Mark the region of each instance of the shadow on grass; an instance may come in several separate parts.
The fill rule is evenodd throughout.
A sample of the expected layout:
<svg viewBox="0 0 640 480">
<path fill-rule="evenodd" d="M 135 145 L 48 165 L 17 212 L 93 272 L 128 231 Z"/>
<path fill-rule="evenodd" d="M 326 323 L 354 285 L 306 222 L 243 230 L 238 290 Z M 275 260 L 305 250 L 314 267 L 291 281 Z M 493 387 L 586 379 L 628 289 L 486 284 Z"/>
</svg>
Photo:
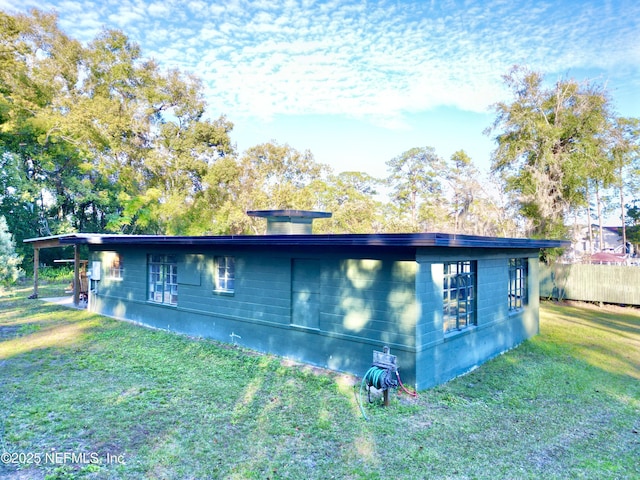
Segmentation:
<svg viewBox="0 0 640 480">
<path fill-rule="evenodd" d="M 562 350 L 592 366 L 614 374 L 621 374 L 640 379 L 640 316 L 622 313 L 621 308 L 609 310 L 588 306 L 579 307 L 552 303 L 544 303 L 541 318 L 541 336 L 533 340 L 536 344 L 543 341 L 548 345 L 560 345 Z"/>
<path fill-rule="evenodd" d="M 59 348 L 73 345 L 77 346 L 86 335 L 87 331 L 98 325 L 98 319 L 93 319 L 55 325 L 40 329 L 34 333 L 24 335 L 20 335 L 20 329 L 17 330 L 18 335 L 14 338 L 7 339 L 4 330 L 6 327 L 0 326 L 0 337 L 4 339 L 0 344 L 0 360 L 5 360 L 11 357 L 36 350 L 50 348 L 54 347 Z M 41 324 L 32 322 L 24 324 L 36 328 Z"/>
<path fill-rule="evenodd" d="M 49 348 L 60 348 L 77 344 L 92 330 L 103 323 L 103 317 L 92 315 L 82 311 L 44 302 L 38 299 L 29 299 L 25 297 L 31 289 L 24 288 L 10 295 L 0 296 L 0 360 L 5 360 L 14 356 L 38 350 Z M 60 287 L 54 285 L 50 288 L 55 290 Z"/>
<path fill-rule="evenodd" d="M 548 310 L 564 316 L 575 316 L 577 320 L 591 327 L 611 333 L 619 333 L 617 334 L 629 333 L 635 335 L 640 335 L 640 310 L 629 308 L 613 306 L 609 306 L 599 307 L 589 303 L 567 302 L 561 303 L 548 301 L 543 303 Z"/>
</svg>

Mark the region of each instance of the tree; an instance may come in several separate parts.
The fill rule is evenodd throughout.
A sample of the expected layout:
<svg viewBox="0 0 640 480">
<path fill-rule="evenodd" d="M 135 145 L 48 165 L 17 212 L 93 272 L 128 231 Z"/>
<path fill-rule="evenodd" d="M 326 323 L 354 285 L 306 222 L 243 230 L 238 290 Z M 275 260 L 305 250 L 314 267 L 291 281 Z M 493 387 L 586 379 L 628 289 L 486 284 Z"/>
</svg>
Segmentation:
<svg viewBox="0 0 640 480">
<path fill-rule="evenodd" d="M 332 217 L 319 223 L 316 231 L 324 233 L 367 233 L 378 232 L 382 227 L 382 221 L 380 217 L 381 202 L 376 199 L 377 189 L 381 181 L 363 172 L 343 172 L 337 175 L 329 175 L 327 180 L 316 180 L 310 186 L 315 193 L 316 200 L 315 208 L 332 213 Z"/>
<path fill-rule="evenodd" d="M 213 219 L 217 232 L 235 234 L 264 233 L 266 229 L 265 222 L 246 216 L 248 210 L 277 209 L 316 209 L 316 197 L 312 185 L 323 178 L 330 171 L 328 166 L 317 163 L 310 151 L 301 152 L 286 144 L 280 144 L 274 141 L 249 148 L 237 162 L 228 160 L 218 165 L 214 164 L 211 171 L 206 177 L 207 182 L 212 191 L 205 193 L 205 198 L 215 198 L 220 201 Z"/>
<path fill-rule="evenodd" d="M 451 193 L 450 205 L 451 215 L 453 218 L 453 229 L 454 233 L 459 233 L 467 229 L 467 224 L 470 219 L 471 209 L 477 192 L 480 190 L 478 181 L 479 173 L 473 165 L 471 158 L 463 150 L 459 150 L 452 155 L 451 160 L 451 167 L 447 171 L 446 179 L 449 185 L 449 189 Z"/>
<path fill-rule="evenodd" d="M 497 115 L 492 127 L 486 130 L 486 134 L 496 134 L 497 149 L 493 152 L 492 171 L 501 174 L 508 191 L 514 192 L 517 196 L 521 214 L 531 222 L 530 235 L 541 236 L 563 237 L 566 233 L 565 220 L 570 212 L 586 204 L 586 190 L 590 181 L 602 186 L 610 179 L 611 165 L 605 161 L 607 157 L 603 137 L 611 117 L 609 99 L 603 89 L 595 85 L 587 84 L 582 85 L 573 80 L 560 80 L 552 87 L 544 87 L 542 74 L 515 66 L 503 79 L 514 95 L 511 102 L 498 102 L 493 107 Z M 595 163 L 603 168 L 594 169 Z"/>
<path fill-rule="evenodd" d="M 193 75 L 184 75 L 175 69 L 163 74 L 155 62 L 142 60 L 137 45 L 130 43 L 123 33 L 115 31 L 106 31 L 91 44 L 87 90 L 91 92 L 90 100 L 109 120 L 99 125 L 95 133 L 107 147 L 101 151 L 95 168 L 115 180 L 113 190 L 118 196 L 120 209 L 110 216 L 108 228 L 124 232 L 139 231 L 158 233 L 180 234 L 200 229 L 194 225 L 199 217 L 198 201 L 205 187 L 204 178 L 215 161 L 235 152 L 228 135 L 234 125 L 223 116 L 213 121 L 204 118 L 206 108 L 201 81 Z"/>
<path fill-rule="evenodd" d="M 33 10 L 27 14 L 9 15 L 0 13 L 0 143 L 4 163 L 9 155 L 17 172 L 16 195 L 4 195 L 1 211 L 29 211 L 30 236 L 74 231 L 89 232 L 113 231 L 124 233 L 179 233 L 196 229 L 206 186 L 204 179 L 217 160 L 236 153 L 228 136 L 233 126 L 224 116 L 210 121 L 205 118 L 206 104 L 200 79 L 174 70 L 163 72 L 154 61 L 144 59 L 138 46 L 118 30 L 104 30 L 85 47 L 58 30 L 56 15 Z"/>
<path fill-rule="evenodd" d="M 15 282 L 20 274 L 20 270 L 19 266 L 22 260 L 15 251 L 15 243 L 9 231 L 5 217 L 0 215 L 0 285 L 6 286 Z"/>
<path fill-rule="evenodd" d="M 390 170 L 387 180 L 392 190 L 390 196 L 395 209 L 395 226 L 390 226 L 392 230 L 400 229 L 415 232 L 423 231 L 438 218 L 442 216 L 442 191 L 441 180 L 445 167 L 444 161 L 437 155 L 432 147 L 425 147 L 421 148 L 413 148 L 386 162 Z"/>
<path fill-rule="evenodd" d="M 640 119 L 634 118 L 618 118 L 614 121 L 610 137 L 610 154 L 615 169 L 614 172 L 615 179 L 614 184 L 618 192 L 620 214 L 622 229 L 623 245 L 627 242 L 625 213 L 627 208 L 625 200 L 625 191 L 637 191 L 639 176 L 640 164 Z"/>
<path fill-rule="evenodd" d="M 631 204 L 626 205 L 627 213 L 625 217 L 629 223 L 629 227 L 625 227 L 626 241 L 632 242 L 635 246 L 635 253 L 637 254 L 639 250 L 637 245 L 640 245 L 640 207 L 638 204 L 638 199 Z"/>
<path fill-rule="evenodd" d="M 10 173 L 5 178 L 1 198 L 0 211 L 6 216 L 10 231 L 15 232 L 21 248 L 23 238 L 50 234 L 48 211 L 51 203 L 45 203 L 45 198 L 49 199 L 48 183 L 52 177 L 65 175 L 71 169 L 73 152 L 61 145 L 59 133 L 54 126 L 42 113 L 47 105 L 52 105 L 57 93 L 72 84 L 76 78 L 73 67 L 66 61 L 74 58 L 80 46 L 55 30 L 53 16 L 35 12 L 32 16 L 20 15 L 12 17 L 0 11 L 0 64 L 0 151 L 3 165 Z M 64 158 L 66 168 L 55 169 L 56 163 Z M 57 55 L 49 54 L 55 46 Z"/>
<path fill-rule="evenodd" d="M 444 227 L 445 231 L 464 234 L 490 236 L 516 236 L 516 228 L 504 201 L 500 202 L 500 189 L 493 179 L 485 179 L 464 150 L 459 150 L 452 155 L 445 171 L 444 181 L 447 186 L 445 197 L 448 207 L 448 222 Z"/>
</svg>

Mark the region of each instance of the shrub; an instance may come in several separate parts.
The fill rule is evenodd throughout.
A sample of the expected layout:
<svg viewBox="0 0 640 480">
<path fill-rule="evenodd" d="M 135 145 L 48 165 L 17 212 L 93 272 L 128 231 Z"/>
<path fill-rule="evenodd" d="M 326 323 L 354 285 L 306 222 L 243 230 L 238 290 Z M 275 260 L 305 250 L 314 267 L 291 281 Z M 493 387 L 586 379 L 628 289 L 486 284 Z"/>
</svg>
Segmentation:
<svg viewBox="0 0 640 480">
<path fill-rule="evenodd" d="M 21 274 L 21 269 L 19 268 L 22 258 L 17 255 L 15 248 L 15 243 L 11 234 L 8 230 L 7 222 L 4 216 L 0 216 L 0 286 L 7 286 L 13 284 Z"/>
</svg>

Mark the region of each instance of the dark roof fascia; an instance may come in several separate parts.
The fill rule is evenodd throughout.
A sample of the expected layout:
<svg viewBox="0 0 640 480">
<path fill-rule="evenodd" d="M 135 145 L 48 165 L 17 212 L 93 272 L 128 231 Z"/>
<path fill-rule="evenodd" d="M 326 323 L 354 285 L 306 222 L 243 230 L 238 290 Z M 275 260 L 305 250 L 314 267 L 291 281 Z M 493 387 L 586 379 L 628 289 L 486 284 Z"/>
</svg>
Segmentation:
<svg viewBox="0 0 640 480">
<path fill-rule="evenodd" d="M 323 218 L 331 218 L 333 214 L 329 212 L 301 210 L 285 209 L 283 210 L 262 210 L 246 211 L 247 215 L 254 217 L 270 218 L 279 217 L 291 219 L 296 218 L 312 219 Z"/>
<path fill-rule="evenodd" d="M 116 245 L 198 246 L 243 246 L 266 247 L 274 246 L 345 247 L 351 246 L 364 247 L 433 247 L 533 249 L 567 247 L 571 245 L 569 241 L 516 238 L 485 237 L 436 233 L 423 233 L 405 234 L 321 234 L 299 235 L 269 235 L 193 236 L 128 235 L 90 234 L 69 234 L 60 237 L 60 244 Z"/>
<path fill-rule="evenodd" d="M 73 237 L 77 235 L 78 234 L 58 234 L 60 235 L 55 235 L 42 237 L 38 237 L 26 239 L 23 240 L 23 243 L 37 243 L 45 241 L 51 241 L 60 240 L 67 237 Z"/>
<path fill-rule="evenodd" d="M 69 237 L 75 237 L 77 234 L 60 234 L 58 235 L 54 235 L 42 237 L 38 237 L 26 239 L 23 240 L 23 243 L 32 244 L 35 249 L 46 248 L 65 247 L 69 246 L 75 242 L 64 242 L 63 240 Z"/>
</svg>

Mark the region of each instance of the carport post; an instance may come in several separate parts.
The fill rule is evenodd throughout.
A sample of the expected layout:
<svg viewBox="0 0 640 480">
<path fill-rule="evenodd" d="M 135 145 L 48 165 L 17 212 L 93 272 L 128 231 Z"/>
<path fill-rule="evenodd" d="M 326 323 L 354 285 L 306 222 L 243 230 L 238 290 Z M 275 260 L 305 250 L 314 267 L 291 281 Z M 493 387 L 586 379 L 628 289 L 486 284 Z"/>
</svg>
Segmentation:
<svg viewBox="0 0 640 480">
<path fill-rule="evenodd" d="M 38 296 L 38 279 L 39 257 L 39 248 L 38 248 L 34 246 L 34 271 L 33 275 L 34 281 L 34 286 L 33 291 L 32 298 L 37 298 Z"/>
<path fill-rule="evenodd" d="M 78 245 L 74 243 L 74 287 L 73 289 L 74 293 L 73 302 L 75 306 L 79 305 L 80 291 L 80 281 L 79 277 L 80 267 L 80 262 Z"/>
</svg>

